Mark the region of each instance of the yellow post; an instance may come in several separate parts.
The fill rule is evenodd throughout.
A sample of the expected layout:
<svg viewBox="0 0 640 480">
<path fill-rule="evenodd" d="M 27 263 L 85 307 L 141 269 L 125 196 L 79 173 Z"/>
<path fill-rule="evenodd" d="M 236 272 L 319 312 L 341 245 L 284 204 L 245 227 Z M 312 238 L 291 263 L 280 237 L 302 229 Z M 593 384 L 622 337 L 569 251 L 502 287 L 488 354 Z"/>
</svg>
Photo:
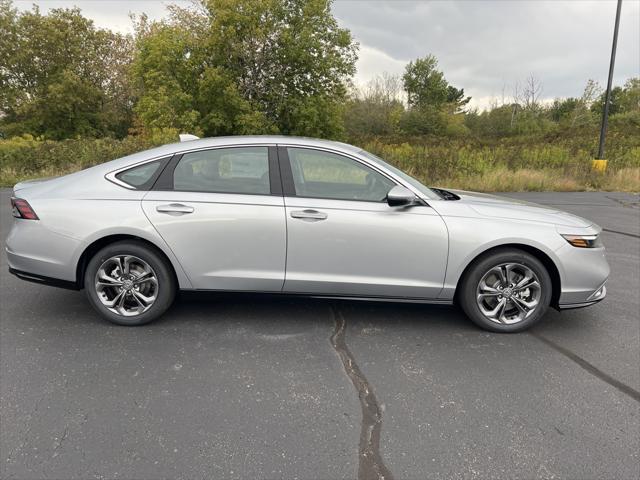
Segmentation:
<svg viewBox="0 0 640 480">
<path fill-rule="evenodd" d="M 606 171 L 608 160 L 602 159 L 593 159 L 592 162 L 592 170 L 599 173 L 603 173 Z"/>
</svg>

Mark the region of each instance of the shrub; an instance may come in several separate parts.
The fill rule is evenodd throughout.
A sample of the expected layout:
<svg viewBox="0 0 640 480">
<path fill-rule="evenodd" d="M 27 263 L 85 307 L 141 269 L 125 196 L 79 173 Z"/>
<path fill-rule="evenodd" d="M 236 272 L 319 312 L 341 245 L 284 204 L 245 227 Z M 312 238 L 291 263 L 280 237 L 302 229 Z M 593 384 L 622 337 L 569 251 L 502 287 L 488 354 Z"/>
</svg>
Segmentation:
<svg viewBox="0 0 640 480">
<path fill-rule="evenodd" d="M 485 139 L 473 137 L 394 136 L 351 139 L 351 142 L 383 158 L 426 184 L 485 191 L 504 190 L 585 190 L 594 189 L 636 191 L 640 190 L 640 137 L 629 120 L 612 122 L 607 139 L 606 157 L 610 160 L 606 175 L 594 174 L 591 170 L 591 160 L 597 148 L 598 126 L 589 126 L 534 135 Z M 65 174 L 162 144 L 177 141 L 177 130 L 149 130 L 144 135 L 132 136 L 119 140 L 110 138 L 96 139 L 73 139 L 56 142 L 44 140 L 27 135 L 0 141 L 0 183 L 6 187 L 24 179 Z"/>
<path fill-rule="evenodd" d="M 44 140 L 28 135 L 0 141 L 0 184 L 7 186 L 12 185 L 21 180 L 30 178 L 52 176 L 66 174 L 137 152 L 162 144 L 177 140 L 177 132 L 170 130 L 156 130 L 144 136 L 130 136 L 120 140 L 111 138 L 91 139 L 82 138 L 59 141 Z"/>
<path fill-rule="evenodd" d="M 425 136 L 399 138 L 387 137 L 352 139 L 352 142 L 388 161 L 426 184 L 465 188 L 485 191 L 502 190 L 581 190 L 596 189 L 638 191 L 637 175 L 640 170 L 640 139 L 630 120 L 625 117 L 625 121 L 613 122 L 607 136 L 606 155 L 609 160 L 607 175 L 596 175 L 591 172 L 591 161 L 597 149 L 598 127 L 594 125 L 560 131 L 556 130 L 542 134 L 499 138 L 448 138 Z M 618 172 L 626 172 L 624 177 Z"/>
</svg>

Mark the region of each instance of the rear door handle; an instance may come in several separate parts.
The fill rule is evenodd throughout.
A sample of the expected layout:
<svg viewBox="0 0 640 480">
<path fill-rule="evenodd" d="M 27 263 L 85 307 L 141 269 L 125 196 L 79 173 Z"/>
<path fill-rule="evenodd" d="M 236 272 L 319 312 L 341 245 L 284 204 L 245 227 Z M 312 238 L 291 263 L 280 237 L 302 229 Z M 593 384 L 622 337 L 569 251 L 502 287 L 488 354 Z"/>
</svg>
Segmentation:
<svg viewBox="0 0 640 480">
<path fill-rule="evenodd" d="M 178 215 L 189 214 L 194 212 L 194 208 L 190 206 L 178 203 L 172 203 L 170 204 L 160 205 L 156 207 L 156 210 L 161 213 L 166 213 L 172 215 Z"/>
<path fill-rule="evenodd" d="M 294 218 L 311 221 L 319 221 L 327 219 L 328 215 L 326 213 L 311 209 L 306 209 L 304 210 L 292 211 L 290 214 L 292 218 Z"/>
</svg>

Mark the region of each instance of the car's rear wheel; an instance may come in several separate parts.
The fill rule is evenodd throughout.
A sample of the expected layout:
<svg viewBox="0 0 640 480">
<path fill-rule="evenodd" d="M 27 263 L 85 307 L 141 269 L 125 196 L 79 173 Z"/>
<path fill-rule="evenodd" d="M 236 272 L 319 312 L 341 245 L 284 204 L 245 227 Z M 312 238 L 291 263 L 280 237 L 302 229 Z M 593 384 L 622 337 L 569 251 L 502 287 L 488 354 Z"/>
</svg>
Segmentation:
<svg viewBox="0 0 640 480">
<path fill-rule="evenodd" d="M 176 282 L 170 265 L 158 252 L 141 242 L 131 241 L 122 241 L 108 245 L 96 253 L 88 262 L 84 278 L 84 285 L 89 300 L 95 309 L 106 319 L 118 325 L 135 326 L 148 323 L 162 315 L 170 306 L 175 296 Z"/>
<path fill-rule="evenodd" d="M 525 330 L 540 320 L 549 306 L 552 295 L 552 282 L 549 274 L 543 264 L 534 256 L 524 251 L 513 248 L 508 248 L 494 251 L 478 259 L 471 265 L 462 282 L 458 300 L 463 310 L 472 321 L 484 329 L 496 332 L 511 333 Z"/>
</svg>

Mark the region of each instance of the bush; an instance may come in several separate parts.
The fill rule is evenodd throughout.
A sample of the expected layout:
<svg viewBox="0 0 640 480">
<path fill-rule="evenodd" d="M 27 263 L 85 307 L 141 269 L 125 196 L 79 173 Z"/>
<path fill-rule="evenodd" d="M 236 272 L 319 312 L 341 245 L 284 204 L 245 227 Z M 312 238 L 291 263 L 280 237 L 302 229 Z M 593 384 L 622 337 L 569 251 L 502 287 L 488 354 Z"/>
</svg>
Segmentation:
<svg viewBox="0 0 640 480">
<path fill-rule="evenodd" d="M 606 175 L 596 175 L 591 170 L 591 162 L 597 149 L 598 135 L 597 126 L 524 136 L 483 139 L 473 138 L 447 138 L 426 136 L 409 138 L 384 137 L 356 139 L 351 142 L 377 155 L 417 178 L 427 185 L 437 185 L 485 191 L 508 190 L 581 190 L 596 189 L 636 191 L 640 190 L 638 175 L 640 171 L 640 137 L 626 118 L 624 122 L 612 122 L 607 138 L 606 153 L 609 163 Z"/>
<path fill-rule="evenodd" d="M 170 130 L 158 130 L 143 136 L 130 136 L 120 140 L 111 138 L 91 139 L 72 139 L 60 141 L 43 140 L 30 135 L 26 135 L 5 140 L 0 140 L 0 184 L 4 186 L 10 186 L 22 180 L 31 178 L 53 176 L 66 174 L 137 152 L 159 145 L 177 140 L 177 132 Z"/>
<path fill-rule="evenodd" d="M 591 161 L 597 148 L 598 126 L 585 126 L 568 130 L 558 130 L 544 134 L 498 138 L 415 136 L 364 137 L 350 141 L 390 162 L 426 184 L 485 191 L 506 190 L 586 190 L 591 189 L 640 191 L 640 139 L 631 119 L 633 114 L 625 114 L 625 119 L 611 122 L 606 147 L 606 157 L 610 160 L 606 175 L 594 174 L 591 170 Z M 119 140 L 110 138 L 96 139 L 73 139 L 56 142 L 44 140 L 27 135 L 0 141 L 0 184 L 10 186 L 24 179 L 61 175 L 156 146 L 177 140 L 177 130 L 151 130 L 142 135 L 132 136 Z"/>
</svg>

